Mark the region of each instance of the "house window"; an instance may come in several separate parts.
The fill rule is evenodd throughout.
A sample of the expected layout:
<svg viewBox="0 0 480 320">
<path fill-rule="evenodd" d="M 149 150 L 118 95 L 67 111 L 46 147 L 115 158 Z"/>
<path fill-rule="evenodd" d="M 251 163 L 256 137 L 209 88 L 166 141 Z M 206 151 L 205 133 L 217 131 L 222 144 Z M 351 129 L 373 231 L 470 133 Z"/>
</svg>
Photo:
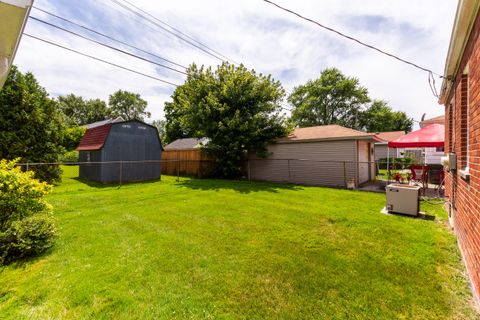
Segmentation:
<svg viewBox="0 0 480 320">
<path fill-rule="evenodd" d="M 86 154 L 86 162 L 91 162 L 91 155 L 90 151 L 87 151 Z"/>
<path fill-rule="evenodd" d="M 461 92 L 460 115 L 460 144 L 459 161 L 461 169 L 462 169 L 468 172 L 469 168 L 469 151 L 468 153 L 469 145 L 469 135 L 468 131 L 469 119 L 469 79 L 468 74 L 463 74 L 461 78 Z"/>
<path fill-rule="evenodd" d="M 436 150 L 436 152 L 444 152 L 444 150 L 445 152 L 444 147 L 437 147 Z"/>
</svg>

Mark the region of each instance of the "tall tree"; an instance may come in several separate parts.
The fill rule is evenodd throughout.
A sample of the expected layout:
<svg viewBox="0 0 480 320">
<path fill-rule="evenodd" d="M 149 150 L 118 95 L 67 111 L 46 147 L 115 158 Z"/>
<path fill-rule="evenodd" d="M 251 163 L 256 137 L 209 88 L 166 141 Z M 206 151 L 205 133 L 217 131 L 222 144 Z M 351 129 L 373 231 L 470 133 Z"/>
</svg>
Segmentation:
<svg viewBox="0 0 480 320">
<path fill-rule="evenodd" d="M 57 108 L 56 101 L 50 99 L 44 88 L 40 86 L 32 73 L 23 74 L 16 67 L 12 67 L 4 87 L 0 91 L 0 158 L 12 160 L 20 156 L 22 162 L 41 162 L 48 163 L 57 162 L 60 154 L 65 150 L 62 146 L 64 131 L 63 119 Z M 60 180 L 60 169 L 55 166 L 47 165 L 43 166 L 32 166 L 31 169 L 35 171 L 35 177 L 45 181 L 53 182 Z"/>
<path fill-rule="evenodd" d="M 119 90 L 109 96 L 109 106 L 113 117 L 121 116 L 125 120 L 130 120 L 137 119 L 135 120 L 145 121 L 145 117 L 150 118 L 151 114 L 148 112 L 146 110 L 148 104 L 147 101 L 143 100 L 139 94 L 121 90 Z"/>
<path fill-rule="evenodd" d="M 173 101 L 165 103 L 165 109 L 167 125 L 166 130 L 168 141 L 183 137 L 188 134 L 192 137 L 206 137 L 210 139 L 204 150 L 216 158 L 218 174 L 223 177 L 237 177 L 241 175 L 241 165 L 243 160 L 248 152 L 255 152 L 260 155 L 265 155 L 267 144 L 288 133 L 289 129 L 287 121 L 281 114 L 281 107 L 280 103 L 284 95 L 284 91 L 279 82 L 274 80 L 269 76 L 260 75 L 252 70 L 248 70 L 242 65 L 237 67 L 227 63 L 223 63 L 214 71 L 210 68 L 199 67 L 192 65 L 188 70 L 188 75 L 185 83 L 177 88 L 172 96 Z"/>
<path fill-rule="evenodd" d="M 158 131 L 159 137 L 163 145 L 164 144 L 165 144 L 166 123 L 166 120 L 160 119 L 152 121 L 152 125 L 156 127 Z"/>
<path fill-rule="evenodd" d="M 386 101 L 380 100 L 374 100 L 370 107 L 361 114 L 359 119 L 360 121 L 361 128 L 369 132 L 403 131 L 410 132 L 413 127 L 413 119 L 408 117 L 405 112 L 397 111 L 393 111 Z"/>
<path fill-rule="evenodd" d="M 65 116 L 67 124 L 70 126 L 79 126 L 103 120 L 110 116 L 110 111 L 105 102 L 99 99 L 84 100 L 81 96 L 77 96 L 73 94 L 69 94 L 67 95 L 58 97 L 58 104 L 60 109 Z"/>
<path fill-rule="evenodd" d="M 358 128 L 359 124 L 357 120 L 359 114 L 370 100 L 367 89 L 361 86 L 358 79 L 353 77 L 348 77 L 343 74 L 336 68 L 330 68 L 322 71 L 318 79 L 308 81 L 306 84 L 296 87 L 288 98 L 289 103 L 294 107 L 292 111 L 292 119 L 294 123 L 300 127 L 306 127 L 320 125 L 337 124 L 352 128 Z"/>
</svg>

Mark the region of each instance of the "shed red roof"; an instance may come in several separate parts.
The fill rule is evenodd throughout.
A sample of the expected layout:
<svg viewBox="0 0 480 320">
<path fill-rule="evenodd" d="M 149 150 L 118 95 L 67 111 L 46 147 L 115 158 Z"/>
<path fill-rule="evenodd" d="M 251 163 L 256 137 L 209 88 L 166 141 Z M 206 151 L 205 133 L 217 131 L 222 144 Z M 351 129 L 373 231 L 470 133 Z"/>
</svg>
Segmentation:
<svg viewBox="0 0 480 320">
<path fill-rule="evenodd" d="M 87 151 L 100 150 L 103 146 L 109 133 L 112 124 L 108 124 L 93 128 L 87 130 L 82 139 L 79 145 L 76 150 L 81 151 Z"/>
</svg>

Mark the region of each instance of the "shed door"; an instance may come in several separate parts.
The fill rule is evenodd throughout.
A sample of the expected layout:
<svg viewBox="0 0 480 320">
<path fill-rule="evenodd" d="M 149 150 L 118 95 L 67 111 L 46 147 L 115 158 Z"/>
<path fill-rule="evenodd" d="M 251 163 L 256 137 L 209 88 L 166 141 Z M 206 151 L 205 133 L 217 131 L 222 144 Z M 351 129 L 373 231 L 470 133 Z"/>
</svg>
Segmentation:
<svg viewBox="0 0 480 320">
<path fill-rule="evenodd" d="M 358 155 L 359 163 L 358 162 L 359 173 L 359 182 L 360 184 L 366 182 L 370 180 L 370 167 L 369 163 L 370 149 L 370 145 L 368 142 L 364 141 L 359 141 L 358 144 L 359 157 Z"/>
</svg>

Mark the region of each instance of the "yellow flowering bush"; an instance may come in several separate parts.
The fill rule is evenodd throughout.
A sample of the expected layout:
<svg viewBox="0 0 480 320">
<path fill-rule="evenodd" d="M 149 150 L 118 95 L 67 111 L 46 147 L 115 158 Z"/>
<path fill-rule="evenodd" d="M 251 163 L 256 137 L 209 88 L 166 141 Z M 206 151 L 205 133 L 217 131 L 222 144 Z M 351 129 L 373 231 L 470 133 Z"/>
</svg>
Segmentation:
<svg viewBox="0 0 480 320">
<path fill-rule="evenodd" d="M 46 202 L 44 198 L 51 190 L 51 186 L 45 182 L 41 182 L 33 178 L 34 174 L 32 171 L 23 172 L 20 167 L 16 166 L 18 159 L 12 161 L 0 160 L 0 264 L 4 264 L 15 260 L 42 253 L 53 245 L 53 241 L 56 233 L 56 229 L 54 224 L 51 205 Z"/>
</svg>

